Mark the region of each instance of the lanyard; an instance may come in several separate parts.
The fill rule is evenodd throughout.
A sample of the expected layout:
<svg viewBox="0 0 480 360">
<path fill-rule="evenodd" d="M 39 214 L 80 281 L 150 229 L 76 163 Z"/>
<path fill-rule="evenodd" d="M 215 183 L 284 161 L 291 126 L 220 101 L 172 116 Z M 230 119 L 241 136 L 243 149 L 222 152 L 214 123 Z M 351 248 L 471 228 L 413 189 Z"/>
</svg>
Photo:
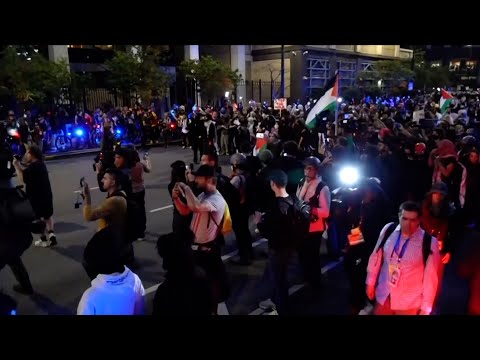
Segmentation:
<svg viewBox="0 0 480 360">
<path fill-rule="evenodd" d="M 394 250 L 392 251 L 390 259 L 394 258 L 393 257 L 394 252 L 397 254 L 399 254 L 397 260 L 397 262 L 400 262 L 404 255 L 410 239 L 406 239 L 406 240 L 402 247 L 400 251 L 400 255 L 398 252 L 400 244 L 401 234 L 401 232 L 400 232 L 397 239 L 396 244 L 395 242 Z"/>
</svg>

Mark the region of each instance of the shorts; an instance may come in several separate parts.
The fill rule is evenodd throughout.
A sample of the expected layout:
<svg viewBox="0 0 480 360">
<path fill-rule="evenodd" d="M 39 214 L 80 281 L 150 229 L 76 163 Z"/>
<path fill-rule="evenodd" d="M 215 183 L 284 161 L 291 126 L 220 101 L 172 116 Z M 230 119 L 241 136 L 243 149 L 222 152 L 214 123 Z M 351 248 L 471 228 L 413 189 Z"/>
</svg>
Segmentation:
<svg viewBox="0 0 480 360">
<path fill-rule="evenodd" d="M 40 218 L 48 219 L 53 216 L 53 205 L 51 201 L 31 201 L 31 204 L 34 212 L 37 219 L 42 219 Z"/>
</svg>

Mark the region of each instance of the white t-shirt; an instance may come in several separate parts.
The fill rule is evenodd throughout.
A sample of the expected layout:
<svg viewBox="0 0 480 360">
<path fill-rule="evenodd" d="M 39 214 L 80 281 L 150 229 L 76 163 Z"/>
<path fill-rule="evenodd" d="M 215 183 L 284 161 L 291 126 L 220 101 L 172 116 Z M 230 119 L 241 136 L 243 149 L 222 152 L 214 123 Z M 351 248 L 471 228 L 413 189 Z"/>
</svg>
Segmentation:
<svg viewBox="0 0 480 360">
<path fill-rule="evenodd" d="M 77 315 L 143 315 L 145 307 L 145 290 L 139 277 L 126 267 L 124 273 L 117 273 L 108 275 L 104 274 L 99 274 L 91 283 L 91 287 L 85 291 L 79 303 L 77 310 Z"/>
<path fill-rule="evenodd" d="M 191 229 L 195 236 L 194 242 L 198 244 L 204 244 L 215 240 L 222 226 L 221 224 L 225 211 L 225 201 L 222 195 L 217 190 L 216 193 L 206 195 L 203 193 L 198 196 L 198 200 L 203 204 L 208 204 L 209 210 L 204 212 L 197 212 L 193 214 L 191 225 Z"/>
</svg>

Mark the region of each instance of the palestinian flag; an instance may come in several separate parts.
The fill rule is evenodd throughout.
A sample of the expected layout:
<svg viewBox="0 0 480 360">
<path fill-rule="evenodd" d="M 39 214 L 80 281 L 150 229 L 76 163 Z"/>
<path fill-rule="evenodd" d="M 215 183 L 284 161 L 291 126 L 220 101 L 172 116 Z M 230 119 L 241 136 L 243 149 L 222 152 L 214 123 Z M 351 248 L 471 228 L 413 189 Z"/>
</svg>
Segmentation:
<svg viewBox="0 0 480 360">
<path fill-rule="evenodd" d="M 257 133 L 256 136 L 256 142 L 255 147 L 253 151 L 253 155 L 256 156 L 257 156 L 260 151 L 267 148 L 267 138 L 264 133 Z"/>
<path fill-rule="evenodd" d="M 450 93 L 443 89 L 441 89 L 441 90 L 440 109 L 442 114 L 445 113 L 448 108 L 449 108 L 452 101 L 453 97 Z"/>
<path fill-rule="evenodd" d="M 325 92 L 316 103 L 315 105 L 308 114 L 305 123 L 307 127 L 311 129 L 316 127 L 317 123 L 316 120 L 321 113 L 326 111 L 335 112 L 337 104 L 338 92 L 338 75 L 334 75 L 327 83 L 325 87 Z"/>
</svg>

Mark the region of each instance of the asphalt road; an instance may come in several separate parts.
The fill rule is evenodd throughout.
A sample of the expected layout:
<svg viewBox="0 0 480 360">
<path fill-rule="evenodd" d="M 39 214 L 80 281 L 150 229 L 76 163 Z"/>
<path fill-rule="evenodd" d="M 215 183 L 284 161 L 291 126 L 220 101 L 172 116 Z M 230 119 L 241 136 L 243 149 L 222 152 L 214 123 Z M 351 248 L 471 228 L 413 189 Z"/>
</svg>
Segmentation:
<svg viewBox="0 0 480 360">
<path fill-rule="evenodd" d="M 88 154 L 57 160 L 51 160 L 47 162 L 54 198 L 54 216 L 58 245 L 53 248 L 38 248 L 32 245 L 24 254 L 23 259 L 29 272 L 36 294 L 30 297 L 14 293 L 11 286 L 16 283 L 8 266 L 0 272 L 0 286 L 3 291 L 13 296 L 19 303 L 19 314 L 74 314 L 79 301 L 84 290 L 89 287 L 89 281 L 81 264 L 83 249 L 96 230 L 96 223 L 86 223 L 82 217 L 82 210 L 74 208 L 79 188 L 79 180 L 83 175 L 92 189 L 92 204 L 99 204 L 106 195 L 98 190 L 95 175 L 92 168 L 94 155 Z M 136 256 L 141 267 L 137 272 L 141 279 L 147 292 L 147 303 L 150 304 L 157 286 L 163 279 L 162 263 L 155 249 L 156 240 L 162 234 L 170 232 L 173 211 L 167 191 L 170 175 L 170 164 L 177 159 L 190 163 L 192 159 L 191 150 L 174 147 L 168 149 L 158 148 L 150 150 L 153 171 L 145 176 L 146 190 L 147 230 L 146 241 L 134 243 Z M 248 314 L 256 309 L 258 302 L 264 299 L 260 282 L 265 264 L 265 259 L 260 255 L 251 267 L 240 267 L 229 263 L 229 259 L 235 255 L 235 240 L 227 238 L 227 244 L 224 249 L 224 257 L 233 287 L 233 293 L 222 312 L 230 314 Z M 255 243 L 257 253 L 260 254 L 266 250 L 266 242 L 261 240 Z M 222 159 L 223 165 L 228 165 L 228 157 Z M 227 166 L 223 166 L 225 172 L 229 171 Z"/>
<path fill-rule="evenodd" d="M 0 289 L 14 297 L 19 303 L 18 314 L 75 314 L 78 303 L 85 289 L 89 287 L 90 282 L 81 264 L 83 249 L 96 230 L 96 223 L 86 223 L 82 216 L 82 210 L 73 208 L 79 188 L 79 180 L 83 175 L 92 189 L 92 204 L 99 204 L 106 196 L 97 189 L 96 177 L 92 167 L 94 154 L 87 154 L 63 159 L 47 161 L 47 165 L 54 194 L 54 215 L 58 245 L 53 248 L 38 248 L 32 245 L 24 254 L 23 259 L 29 272 L 36 294 L 30 297 L 14 293 L 11 286 L 16 283 L 8 266 L 0 272 Z M 162 262 L 155 249 L 156 240 L 161 235 L 171 231 L 172 211 L 171 200 L 167 192 L 170 175 L 170 164 L 176 160 L 184 160 L 188 165 L 192 160 L 191 150 L 175 146 L 167 149 L 159 148 L 150 150 L 153 172 L 145 175 L 146 190 L 147 232 L 146 241 L 134 243 L 136 257 L 141 267 L 136 271 L 147 291 L 147 302 L 149 311 L 156 288 L 163 280 Z M 266 315 L 265 311 L 258 308 L 258 303 L 267 297 L 262 277 L 265 266 L 266 241 L 258 238 L 255 244 L 256 259 L 251 266 L 243 267 L 229 263 L 229 259 L 234 256 L 236 248 L 234 238 L 229 238 L 223 252 L 223 256 L 232 285 L 232 295 L 221 309 L 221 314 L 238 315 Z M 341 262 L 332 263 L 322 256 L 324 279 L 323 289 L 320 294 L 302 286 L 293 270 L 291 296 L 294 313 L 300 315 L 317 315 L 348 314 L 348 285 Z M 444 288 L 441 304 L 446 313 L 464 313 L 467 289 L 464 282 L 455 277 L 454 265 L 451 270 L 447 269 L 445 278 L 449 283 Z M 221 162 L 225 174 L 229 175 L 228 157 L 222 157 Z M 478 234 L 468 241 L 478 240 Z"/>
</svg>

